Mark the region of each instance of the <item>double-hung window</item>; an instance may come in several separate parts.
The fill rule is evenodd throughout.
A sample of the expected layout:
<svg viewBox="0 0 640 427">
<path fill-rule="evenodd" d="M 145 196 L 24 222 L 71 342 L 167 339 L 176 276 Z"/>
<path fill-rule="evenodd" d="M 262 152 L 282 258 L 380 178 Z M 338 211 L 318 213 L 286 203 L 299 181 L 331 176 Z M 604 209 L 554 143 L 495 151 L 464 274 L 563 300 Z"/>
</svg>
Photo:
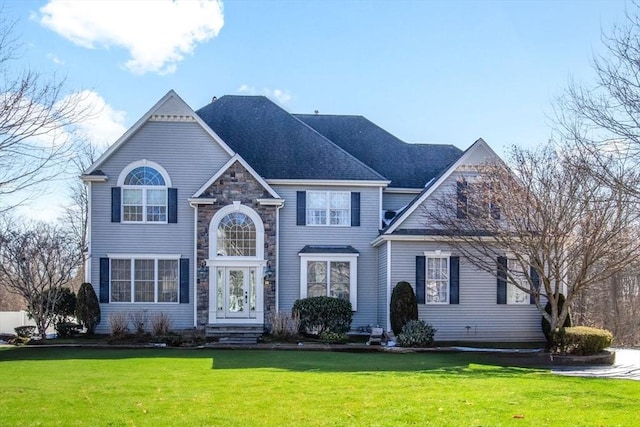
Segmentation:
<svg viewBox="0 0 640 427">
<path fill-rule="evenodd" d="M 449 260 L 450 256 L 447 254 L 429 253 L 425 253 L 426 272 L 425 279 L 425 302 L 436 304 L 440 303 L 445 304 L 449 304 L 449 289 L 450 281 Z"/>
<path fill-rule="evenodd" d="M 357 300 L 357 263 L 358 253 L 338 253 L 332 254 L 308 253 L 303 251 L 299 254 L 301 258 L 300 298 L 323 296 L 333 297 L 343 299 L 351 302 L 353 310 L 356 310 Z"/>
<path fill-rule="evenodd" d="M 530 295 L 519 287 L 528 288 L 528 284 L 526 276 L 522 269 L 521 265 L 516 258 L 508 258 L 507 265 L 510 278 L 507 282 L 507 304 L 530 304 Z M 520 287 L 516 286 L 515 281 Z"/>
<path fill-rule="evenodd" d="M 162 174 L 157 170 L 149 166 L 139 166 L 130 171 L 126 176 L 122 188 L 122 210 L 124 222 L 148 222 L 167 223 L 167 187 L 166 182 Z"/>
<path fill-rule="evenodd" d="M 306 197 L 306 225 L 313 225 L 349 226 L 351 222 L 350 216 L 351 206 L 350 208 L 351 192 L 317 191 L 308 191 Z"/>
<path fill-rule="evenodd" d="M 179 294 L 179 259 L 151 258 L 111 258 L 110 263 L 110 276 L 111 302 L 144 303 L 177 303 Z"/>
</svg>

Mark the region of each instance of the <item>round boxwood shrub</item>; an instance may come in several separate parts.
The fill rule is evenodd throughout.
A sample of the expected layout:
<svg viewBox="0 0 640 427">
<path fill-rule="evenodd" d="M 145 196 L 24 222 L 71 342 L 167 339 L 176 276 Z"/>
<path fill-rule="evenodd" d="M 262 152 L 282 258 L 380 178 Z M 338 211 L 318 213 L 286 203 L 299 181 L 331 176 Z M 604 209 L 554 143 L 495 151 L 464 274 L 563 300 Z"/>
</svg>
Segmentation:
<svg viewBox="0 0 640 427">
<path fill-rule="evenodd" d="M 428 347 L 433 345 L 435 332 L 438 331 L 430 324 L 426 323 L 422 320 L 409 320 L 404 326 L 401 331 L 397 336 L 397 342 L 402 347 Z"/>
<path fill-rule="evenodd" d="M 551 343 L 552 339 L 551 332 L 551 326 L 549 321 L 542 317 L 541 326 L 542 326 L 542 330 L 548 343 Z M 558 308 L 559 312 L 562 311 L 564 305 L 566 300 L 564 294 L 559 294 L 558 299 Z M 566 328 L 572 326 L 572 321 L 570 312 L 569 311 L 562 326 L 562 327 Z M 548 301 L 545 306 L 545 310 L 550 316 L 552 311 L 551 307 L 551 303 Z"/>
<path fill-rule="evenodd" d="M 402 281 L 397 283 L 393 290 L 390 303 L 390 318 L 392 330 L 396 336 L 401 332 L 403 327 L 411 320 L 418 320 L 418 313 L 417 300 L 413 289 L 409 283 L 404 281 Z"/>
<path fill-rule="evenodd" d="M 298 300 L 293 304 L 292 312 L 300 318 L 300 332 L 319 336 L 326 332 L 331 332 L 339 334 L 345 333 L 349 331 L 353 315 L 351 303 L 342 299 L 323 296 L 318 297 L 312 297 Z"/>
<path fill-rule="evenodd" d="M 100 322 L 101 318 L 100 307 L 97 296 L 92 285 L 89 283 L 83 283 L 77 293 L 76 310 L 76 316 L 78 320 L 87 330 L 87 334 L 93 334 L 96 327 Z"/>
</svg>

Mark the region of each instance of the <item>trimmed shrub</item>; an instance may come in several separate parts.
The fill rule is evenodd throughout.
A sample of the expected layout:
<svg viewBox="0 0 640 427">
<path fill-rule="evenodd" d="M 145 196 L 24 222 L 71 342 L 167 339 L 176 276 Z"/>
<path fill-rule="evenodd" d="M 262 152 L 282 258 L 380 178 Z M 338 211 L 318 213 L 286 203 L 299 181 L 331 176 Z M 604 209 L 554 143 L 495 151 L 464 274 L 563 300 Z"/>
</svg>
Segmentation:
<svg viewBox="0 0 640 427">
<path fill-rule="evenodd" d="M 551 335 L 551 326 L 549 321 L 542 317 L 541 324 L 543 332 L 548 343 L 551 343 L 552 338 Z M 565 303 L 565 298 L 563 294 L 559 294 L 558 301 L 558 310 L 561 312 Z M 566 328 L 572 326 L 572 321 L 570 312 L 569 311 L 562 327 Z M 552 311 L 551 307 L 551 303 L 548 301 L 545 306 L 545 310 L 550 316 Z"/>
<path fill-rule="evenodd" d="M 397 335 L 401 332 L 403 327 L 411 320 L 418 320 L 418 311 L 417 300 L 413 289 L 409 283 L 404 281 L 402 281 L 397 283 L 392 292 L 390 303 L 390 315 L 391 327 L 395 335 Z"/>
<path fill-rule="evenodd" d="M 33 337 L 36 331 L 36 326 L 30 325 L 27 325 L 23 326 L 19 326 L 14 328 L 14 330 L 19 338 L 28 338 Z"/>
<path fill-rule="evenodd" d="M 70 337 L 80 333 L 82 328 L 79 324 L 72 322 L 60 322 L 55 325 L 55 329 L 58 337 Z"/>
<path fill-rule="evenodd" d="M 613 343 L 613 335 L 609 331 L 601 329 L 582 326 L 561 328 L 552 333 L 552 352 L 577 355 L 590 355 L 597 354 Z"/>
<path fill-rule="evenodd" d="M 319 336 L 326 331 L 338 333 L 345 333 L 349 331 L 353 315 L 351 303 L 342 299 L 323 296 L 318 297 L 312 297 L 298 300 L 293 304 L 292 312 L 300 318 L 300 332 L 304 332 L 310 334 Z"/>
<path fill-rule="evenodd" d="M 169 334 L 171 329 L 171 321 L 170 316 L 162 312 L 152 315 L 151 322 L 151 331 L 153 336 L 164 336 Z"/>
<path fill-rule="evenodd" d="M 88 334 L 93 334 L 97 325 L 100 323 L 101 317 L 100 307 L 97 296 L 93 287 L 90 283 L 83 283 L 77 293 L 76 312 L 76 316 L 78 320 L 86 329 Z"/>
<path fill-rule="evenodd" d="M 435 332 L 437 331 L 432 325 L 427 323 L 422 320 L 409 320 L 404 326 L 401 331 L 397 336 L 397 342 L 402 347 L 428 347 L 433 345 Z"/>
</svg>

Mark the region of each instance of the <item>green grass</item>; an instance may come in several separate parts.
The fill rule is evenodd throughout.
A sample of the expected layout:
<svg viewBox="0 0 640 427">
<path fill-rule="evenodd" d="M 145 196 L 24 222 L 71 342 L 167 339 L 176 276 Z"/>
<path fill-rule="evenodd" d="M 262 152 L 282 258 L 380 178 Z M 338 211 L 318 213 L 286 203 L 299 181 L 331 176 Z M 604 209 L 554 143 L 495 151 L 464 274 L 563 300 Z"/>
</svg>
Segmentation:
<svg viewBox="0 0 640 427">
<path fill-rule="evenodd" d="M 317 425 L 524 426 L 637 425 L 640 384 L 629 380 L 590 379 L 555 376 L 544 370 L 493 366 L 489 355 L 457 353 L 416 353 L 412 354 L 304 352 L 300 351 L 246 351 L 151 349 L 130 350 L 108 349 L 0 348 L 0 426 L 36 425 L 141 426 L 256 426 Z"/>
</svg>

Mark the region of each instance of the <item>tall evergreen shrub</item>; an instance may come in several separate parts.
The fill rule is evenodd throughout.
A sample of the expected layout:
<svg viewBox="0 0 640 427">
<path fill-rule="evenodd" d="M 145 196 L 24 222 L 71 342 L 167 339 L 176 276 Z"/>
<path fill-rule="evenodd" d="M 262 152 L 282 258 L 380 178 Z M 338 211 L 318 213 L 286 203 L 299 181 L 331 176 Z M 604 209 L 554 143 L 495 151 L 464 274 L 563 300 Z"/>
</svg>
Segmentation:
<svg viewBox="0 0 640 427">
<path fill-rule="evenodd" d="M 88 334 L 93 334 L 97 325 L 100 323 L 101 317 L 100 307 L 97 296 L 92 285 L 89 283 L 83 283 L 80 288 L 77 294 L 76 313 L 77 320 L 87 329 Z"/>
<path fill-rule="evenodd" d="M 405 325 L 411 320 L 418 320 L 418 313 L 417 300 L 413 289 L 409 283 L 404 281 L 402 281 L 397 283 L 393 290 L 390 303 L 390 317 L 392 330 L 396 336 L 400 333 Z"/>
</svg>

